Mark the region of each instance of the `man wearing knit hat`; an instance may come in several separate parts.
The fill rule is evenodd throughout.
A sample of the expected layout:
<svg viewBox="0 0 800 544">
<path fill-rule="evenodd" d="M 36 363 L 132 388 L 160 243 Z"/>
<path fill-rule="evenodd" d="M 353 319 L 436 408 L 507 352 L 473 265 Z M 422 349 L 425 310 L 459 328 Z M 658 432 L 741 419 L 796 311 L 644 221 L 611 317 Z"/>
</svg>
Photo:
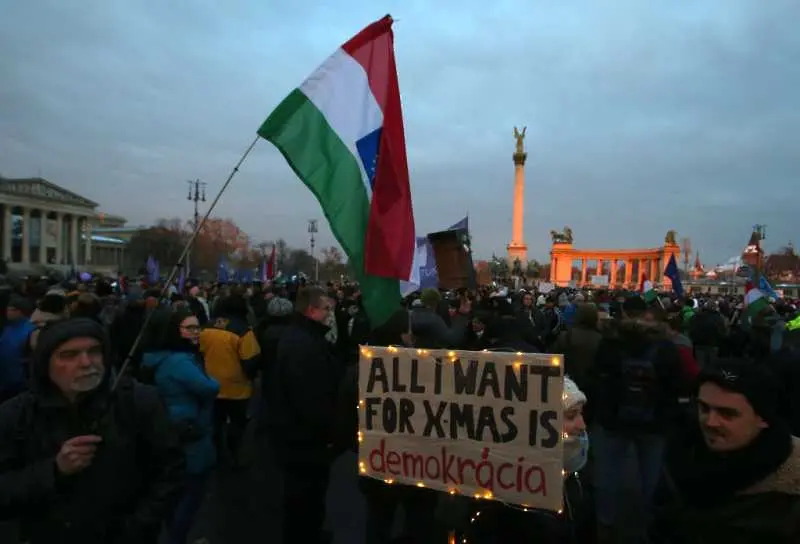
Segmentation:
<svg viewBox="0 0 800 544">
<path fill-rule="evenodd" d="M 455 315 L 451 316 L 451 323 L 449 327 L 437 310 L 442 299 L 440 293 L 435 289 L 429 288 L 423 290 L 420 297 L 422 307 L 413 309 L 411 315 L 411 325 L 415 340 L 415 346 L 432 349 L 441 348 L 452 349 L 460 347 L 465 340 L 468 322 L 468 315 L 471 309 L 471 302 L 465 298 L 461 298 L 459 307 Z"/>
<path fill-rule="evenodd" d="M 84 544 L 147 544 L 156 542 L 163 522 L 182 490 L 184 458 L 155 389 L 127 381 L 112 391 L 110 372 L 107 365 L 110 349 L 103 327 L 92 319 L 68 319 L 49 323 L 40 332 L 33 359 L 31 389 L 0 406 L 0 509 L 3 513 L 14 512 L 31 544 L 59 542 L 80 542 Z"/>
<path fill-rule="evenodd" d="M 785 544 L 800 542 L 800 439 L 792 436 L 780 415 L 780 388 L 773 376 L 761 366 L 751 362 L 732 360 L 703 370 L 699 376 L 696 396 L 698 427 L 675 446 L 677 457 L 672 473 L 675 490 L 675 506 L 660 517 L 653 533 L 657 542 L 727 542 Z"/>
</svg>

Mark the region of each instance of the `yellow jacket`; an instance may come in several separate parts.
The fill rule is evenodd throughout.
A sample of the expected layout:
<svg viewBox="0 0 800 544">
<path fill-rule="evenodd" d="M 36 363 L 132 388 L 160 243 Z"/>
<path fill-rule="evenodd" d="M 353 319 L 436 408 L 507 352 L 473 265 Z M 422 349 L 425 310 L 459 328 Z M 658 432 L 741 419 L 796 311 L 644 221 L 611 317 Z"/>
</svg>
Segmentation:
<svg viewBox="0 0 800 544">
<path fill-rule="evenodd" d="M 254 359 L 260 356 L 260 349 L 255 334 L 245 321 L 234 318 L 219 317 L 205 325 L 200 334 L 200 348 L 204 356 L 206 372 L 220 383 L 218 398 L 236 400 L 249 399 L 252 395 L 252 383 L 245 373 L 242 366 L 251 366 Z"/>
</svg>

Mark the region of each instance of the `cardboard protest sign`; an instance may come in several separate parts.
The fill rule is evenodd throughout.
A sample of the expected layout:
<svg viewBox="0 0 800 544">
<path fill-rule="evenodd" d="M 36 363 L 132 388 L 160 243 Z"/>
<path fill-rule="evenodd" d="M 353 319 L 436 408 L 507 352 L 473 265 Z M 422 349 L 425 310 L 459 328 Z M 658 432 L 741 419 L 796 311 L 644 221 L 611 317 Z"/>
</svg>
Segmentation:
<svg viewBox="0 0 800 544">
<path fill-rule="evenodd" d="M 466 229 L 451 229 L 445 231 L 430 233 L 427 237 L 431 244 L 438 273 L 438 287 L 445 289 L 474 288 L 476 283 L 475 272 L 473 266 L 471 253 L 469 249 L 469 236 Z"/>
<path fill-rule="evenodd" d="M 370 346 L 362 346 L 359 366 L 359 470 L 362 476 L 481 498 L 494 499 L 521 506 L 558 511 L 562 510 L 562 401 L 563 385 L 560 355 L 434 350 Z"/>
</svg>

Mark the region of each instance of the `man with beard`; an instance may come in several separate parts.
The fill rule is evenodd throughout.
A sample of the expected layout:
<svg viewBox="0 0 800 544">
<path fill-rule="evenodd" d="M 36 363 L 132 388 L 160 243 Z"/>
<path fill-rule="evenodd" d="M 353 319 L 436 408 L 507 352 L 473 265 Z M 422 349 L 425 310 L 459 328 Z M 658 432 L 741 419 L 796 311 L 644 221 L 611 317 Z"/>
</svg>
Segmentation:
<svg viewBox="0 0 800 544">
<path fill-rule="evenodd" d="M 787 426 L 779 417 L 780 389 L 774 378 L 763 368 L 748 361 L 728 361 L 700 372 L 696 394 L 698 425 L 682 443 L 676 444 L 676 461 L 673 465 L 675 505 L 660 516 L 652 535 L 658 543 L 721 543 L 744 544 L 757 543 L 786 544 L 800 542 L 800 439 L 792 436 Z"/>
<path fill-rule="evenodd" d="M 31 544 L 55 544 L 79 542 L 83 544 L 155 544 L 162 524 L 181 492 L 184 476 L 184 458 L 155 389 L 126 380 L 115 391 L 110 388 L 111 373 L 107 363 L 111 349 L 103 328 L 95 319 L 73 319 L 51 322 L 41 330 L 34 354 L 31 391 L 24 393 L 0 406 L 0 517 L 19 520 L 23 532 Z"/>
</svg>

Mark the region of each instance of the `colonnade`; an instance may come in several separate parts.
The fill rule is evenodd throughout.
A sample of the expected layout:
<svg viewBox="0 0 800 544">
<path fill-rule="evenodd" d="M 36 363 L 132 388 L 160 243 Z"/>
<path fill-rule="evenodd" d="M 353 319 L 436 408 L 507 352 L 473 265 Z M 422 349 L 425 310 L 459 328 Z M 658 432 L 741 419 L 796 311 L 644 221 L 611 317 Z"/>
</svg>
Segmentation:
<svg viewBox="0 0 800 544">
<path fill-rule="evenodd" d="M 0 234 L 0 250 L 3 260 L 9 263 L 29 264 L 72 265 L 80 266 L 91 263 L 92 257 L 91 230 L 92 218 L 87 215 L 81 215 L 45 208 L 41 206 L 31 207 L 5 204 L 0 211 L 2 219 L 2 230 Z M 81 252 L 81 240 L 84 244 Z M 15 216 L 19 218 L 16 222 Z"/>
<path fill-rule="evenodd" d="M 627 254 L 623 252 L 616 254 L 611 252 L 601 253 L 582 252 L 570 249 L 563 252 L 554 251 L 551 255 L 551 268 L 550 281 L 557 285 L 565 285 L 571 281 L 580 286 L 592 284 L 592 279 L 589 275 L 589 261 L 596 261 L 596 268 L 594 275 L 607 277 L 609 286 L 620 286 L 638 288 L 644 273 L 650 281 L 657 283 L 665 283 L 663 272 L 671 253 L 665 250 L 654 251 L 650 253 L 639 252 Z M 575 277 L 575 261 L 580 261 L 580 277 Z"/>
</svg>

